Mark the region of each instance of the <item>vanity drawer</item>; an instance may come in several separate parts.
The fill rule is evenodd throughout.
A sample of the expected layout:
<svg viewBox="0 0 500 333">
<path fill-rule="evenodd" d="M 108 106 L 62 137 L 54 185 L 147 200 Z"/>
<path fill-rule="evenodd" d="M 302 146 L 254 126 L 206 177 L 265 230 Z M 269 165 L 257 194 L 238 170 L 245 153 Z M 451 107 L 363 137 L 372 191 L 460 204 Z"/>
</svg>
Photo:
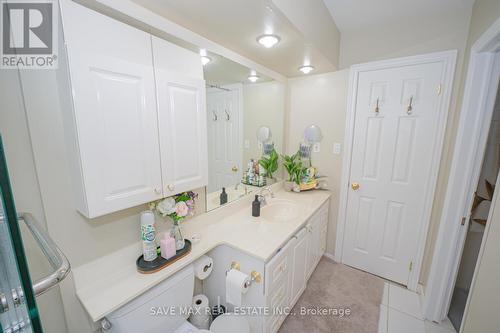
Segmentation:
<svg viewBox="0 0 500 333">
<path fill-rule="evenodd" d="M 290 270 L 291 257 L 290 256 L 290 250 L 296 240 L 295 238 L 292 238 L 274 257 L 266 266 L 265 273 L 265 286 L 266 294 L 269 294 L 279 286 L 281 280 L 285 277 L 288 283 L 288 273 Z"/>
<path fill-rule="evenodd" d="M 283 255 L 279 255 L 270 262 L 266 268 L 266 290 L 270 290 L 270 291 L 274 290 L 277 286 L 280 279 L 284 276 L 286 276 L 289 269 L 288 265 L 289 257 L 288 253 Z"/>
<path fill-rule="evenodd" d="M 266 319 L 266 333 L 272 333 L 277 332 L 282 323 L 286 317 L 285 313 L 285 309 L 289 304 L 289 281 L 287 275 L 283 275 L 277 282 L 276 289 L 271 292 L 268 298 L 267 304 L 270 310 L 270 315 Z"/>
</svg>

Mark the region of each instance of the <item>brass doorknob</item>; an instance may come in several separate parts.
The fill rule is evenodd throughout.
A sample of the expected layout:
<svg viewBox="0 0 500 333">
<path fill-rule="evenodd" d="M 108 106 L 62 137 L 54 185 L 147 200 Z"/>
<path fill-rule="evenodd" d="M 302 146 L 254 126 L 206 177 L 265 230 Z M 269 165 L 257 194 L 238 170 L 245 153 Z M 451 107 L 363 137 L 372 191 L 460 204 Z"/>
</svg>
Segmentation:
<svg viewBox="0 0 500 333">
<path fill-rule="evenodd" d="M 238 171 L 238 167 L 237 166 L 233 166 L 232 169 L 233 172 L 237 172 Z"/>
<path fill-rule="evenodd" d="M 354 181 L 351 185 L 351 188 L 354 190 L 358 190 L 360 186 L 360 184 L 355 182 Z"/>
</svg>

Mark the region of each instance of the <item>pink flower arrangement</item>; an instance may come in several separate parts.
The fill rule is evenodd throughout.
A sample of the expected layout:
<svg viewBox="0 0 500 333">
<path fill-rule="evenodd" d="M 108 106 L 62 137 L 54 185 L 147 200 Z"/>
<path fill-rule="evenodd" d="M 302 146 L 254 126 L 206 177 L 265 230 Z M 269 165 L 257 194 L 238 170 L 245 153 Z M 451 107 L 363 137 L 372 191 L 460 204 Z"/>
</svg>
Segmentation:
<svg viewBox="0 0 500 333">
<path fill-rule="evenodd" d="M 165 217 L 169 217 L 173 219 L 174 225 L 176 225 L 185 218 L 189 216 L 193 216 L 195 212 L 195 200 L 199 195 L 191 191 L 190 191 L 188 192 L 184 192 L 171 197 L 166 198 L 155 201 L 149 204 L 150 209 L 156 211 L 160 216 Z"/>
<path fill-rule="evenodd" d="M 188 215 L 189 209 L 186 203 L 184 202 L 178 202 L 175 207 L 175 211 L 178 217 L 185 217 Z"/>
</svg>

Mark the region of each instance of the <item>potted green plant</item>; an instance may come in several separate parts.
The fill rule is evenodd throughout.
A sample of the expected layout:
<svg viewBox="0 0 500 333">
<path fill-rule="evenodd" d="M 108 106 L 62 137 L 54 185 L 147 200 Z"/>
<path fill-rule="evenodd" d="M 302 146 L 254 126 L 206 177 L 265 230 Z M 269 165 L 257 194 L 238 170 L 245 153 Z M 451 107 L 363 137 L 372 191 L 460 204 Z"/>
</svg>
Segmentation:
<svg viewBox="0 0 500 333">
<path fill-rule="evenodd" d="M 265 176 L 274 182 L 275 180 L 273 176 L 273 174 L 277 171 L 278 167 L 278 162 L 279 156 L 274 148 L 271 153 L 270 152 L 269 157 L 265 156 L 264 156 L 259 160 L 259 164 L 264 168 L 265 172 Z M 269 180 L 268 183 L 269 185 Z"/>
<path fill-rule="evenodd" d="M 284 183 L 286 189 L 296 191 L 300 191 L 300 184 L 304 176 L 308 169 L 303 165 L 299 152 L 292 155 L 282 155 L 283 161 L 283 165 L 289 176 L 288 181 Z"/>
</svg>

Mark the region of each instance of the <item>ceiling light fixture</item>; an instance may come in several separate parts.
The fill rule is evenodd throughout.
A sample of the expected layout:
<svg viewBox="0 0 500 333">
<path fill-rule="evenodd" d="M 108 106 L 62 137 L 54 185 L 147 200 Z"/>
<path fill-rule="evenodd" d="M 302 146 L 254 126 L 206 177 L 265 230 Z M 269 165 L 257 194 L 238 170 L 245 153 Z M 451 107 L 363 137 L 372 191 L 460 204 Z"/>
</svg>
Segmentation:
<svg viewBox="0 0 500 333">
<path fill-rule="evenodd" d="M 212 61 L 213 60 L 209 57 L 205 55 L 203 56 L 201 56 L 201 62 L 203 66 L 207 65 L 208 63 Z"/>
<path fill-rule="evenodd" d="M 248 76 L 248 80 L 253 83 L 255 83 L 258 79 L 259 81 L 259 76 L 255 74 L 250 74 L 252 75 Z"/>
<path fill-rule="evenodd" d="M 299 70 L 300 71 L 305 74 L 308 74 L 315 69 L 312 65 L 304 65 L 298 68 Z"/>
<path fill-rule="evenodd" d="M 259 36 L 257 39 L 258 43 L 262 45 L 267 48 L 270 48 L 274 46 L 280 41 L 280 37 L 276 35 L 272 34 L 266 34 Z"/>
</svg>

